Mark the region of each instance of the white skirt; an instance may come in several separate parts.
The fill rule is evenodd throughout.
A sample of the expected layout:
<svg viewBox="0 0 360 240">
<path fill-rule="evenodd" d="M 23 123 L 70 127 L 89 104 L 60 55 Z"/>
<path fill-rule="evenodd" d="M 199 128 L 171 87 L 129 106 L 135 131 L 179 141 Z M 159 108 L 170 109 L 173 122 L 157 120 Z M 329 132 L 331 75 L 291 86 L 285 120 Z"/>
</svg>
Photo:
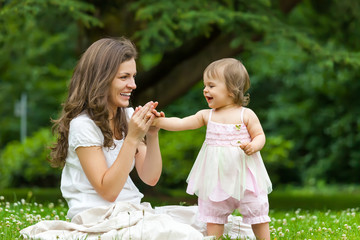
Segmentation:
<svg viewBox="0 0 360 240">
<path fill-rule="evenodd" d="M 246 155 L 240 147 L 236 146 L 222 146 L 210 145 L 204 143 L 200 151 L 187 179 L 188 184 L 187 193 L 191 194 L 195 194 L 201 199 L 206 200 L 209 198 L 213 201 L 222 201 L 227 199 L 230 197 L 240 200 L 242 199 L 246 190 L 252 191 L 257 194 L 263 191 L 269 193 L 272 191 L 272 185 L 259 151 L 250 156 Z"/>
</svg>

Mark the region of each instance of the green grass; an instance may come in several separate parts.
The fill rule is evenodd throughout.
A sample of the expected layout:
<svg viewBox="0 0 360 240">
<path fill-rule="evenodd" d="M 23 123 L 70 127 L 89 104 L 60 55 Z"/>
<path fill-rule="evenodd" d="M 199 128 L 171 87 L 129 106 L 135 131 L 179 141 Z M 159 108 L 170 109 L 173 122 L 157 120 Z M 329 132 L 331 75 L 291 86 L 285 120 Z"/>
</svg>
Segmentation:
<svg viewBox="0 0 360 240">
<path fill-rule="evenodd" d="M 339 210 L 334 211 L 332 210 L 323 211 L 313 210 L 303 210 L 299 209 L 291 212 L 281 211 L 271 211 L 270 216 L 272 220 L 270 227 L 271 235 L 273 239 L 323 239 L 321 240 L 330 239 L 348 239 L 350 240 L 359 239 L 360 233 L 360 213 L 359 208 L 351 208 L 353 209 Z"/>
<path fill-rule="evenodd" d="M 272 220 L 270 224 L 272 239 L 352 239 L 360 239 L 360 190 L 359 186 L 328 186 L 320 188 L 298 188 L 292 187 L 277 189 L 269 195 L 270 209 L 270 216 Z M 19 230 L 43 220 L 52 220 L 57 219 L 69 221 L 66 217 L 67 210 L 67 205 L 61 197 L 60 189 L 9 189 L 0 191 L 0 239 L 21 239 L 19 235 Z M 145 201 L 151 202 L 153 206 L 159 206 L 173 204 L 179 204 L 189 205 L 196 202 L 196 197 L 183 194 L 185 191 L 177 191 L 173 190 L 167 194 L 154 195 L 152 200 L 151 194 L 146 195 Z"/>
<path fill-rule="evenodd" d="M 359 239 L 360 233 L 360 208 L 352 208 L 343 210 L 327 210 L 323 211 L 317 210 L 307 210 L 299 209 L 291 211 L 271 210 L 270 214 L 271 220 L 270 227 L 272 239 Z M 59 200 L 54 203 L 41 204 L 34 202 L 28 202 L 24 199 L 14 202 L 9 202 L 4 196 L 0 196 L 0 219 L 2 219 L 0 226 L 0 239 L 22 239 L 19 235 L 19 230 L 43 220 L 62 220 L 69 221 L 66 217 L 67 207 L 63 200 Z"/>
<path fill-rule="evenodd" d="M 332 211 L 334 210 L 318 211 L 320 210 L 307 210 L 299 209 L 292 211 L 271 210 L 270 215 L 271 219 L 270 226 L 271 239 L 278 240 L 316 240 L 320 239 L 323 240 L 353 240 L 360 239 L 360 208 L 353 208 L 349 209 Z M 230 239 L 225 237 L 224 240 Z"/>
<path fill-rule="evenodd" d="M 24 228 L 28 226 L 32 225 L 42 220 L 64 220 L 68 221 L 66 214 L 68 209 L 66 204 L 63 200 L 59 200 L 55 203 L 51 202 L 44 204 L 33 202 L 28 202 L 24 199 L 14 202 L 9 202 L 4 196 L 0 196 L 0 217 L 1 221 L 0 226 L 0 239 L 23 239 L 20 236 L 19 231 Z"/>
</svg>

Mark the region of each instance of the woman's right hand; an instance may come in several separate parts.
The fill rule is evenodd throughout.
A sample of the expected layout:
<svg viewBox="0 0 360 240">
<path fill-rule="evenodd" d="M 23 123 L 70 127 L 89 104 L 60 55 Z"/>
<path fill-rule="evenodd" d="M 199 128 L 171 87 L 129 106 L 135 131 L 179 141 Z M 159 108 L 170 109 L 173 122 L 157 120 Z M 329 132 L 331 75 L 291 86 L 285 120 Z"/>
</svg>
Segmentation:
<svg viewBox="0 0 360 240">
<path fill-rule="evenodd" d="M 152 123 L 155 116 L 153 113 L 154 107 L 154 103 L 151 101 L 146 104 L 142 107 L 136 107 L 134 113 L 129 122 L 129 125 L 127 137 L 133 138 L 137 141 L 141 141 L 144 137 L 145 135 L 148 131 Z"/>
</svg>

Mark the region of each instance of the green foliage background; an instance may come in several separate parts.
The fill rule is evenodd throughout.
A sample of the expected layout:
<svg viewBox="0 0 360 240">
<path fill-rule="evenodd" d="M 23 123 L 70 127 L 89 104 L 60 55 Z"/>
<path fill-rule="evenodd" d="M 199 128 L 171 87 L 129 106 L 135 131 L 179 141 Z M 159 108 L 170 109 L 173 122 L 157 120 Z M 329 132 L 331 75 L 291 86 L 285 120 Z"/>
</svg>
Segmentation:
<svg viewBox="0 0 360 240">
<path fill-rule="evenodd" d="M 215 33 L 232 38 L 232 46 L 243 46 L 243 51 L 235 57 L 243 61 L 249 72 L 252 84 L 250 91 L 251 97 L 250 107 L 258 114 L 267 136 L 267 143 L 262 152 L 264 160 L 274 184 L 285 184 L 314 185 L 320 183 L 360 183 L 360 117 L 359 83 L 360 71 L 360 2 L 356 0 L 332 1 L 301 0 L 290 12 L 280 11 L 283 1 L 257 0 L 210 1 L 200 0 L 193 1 L 140 0 L 121 4 L 122 8 L 132 13 L 136 28 L 130 37 L 136 41 L 140 54 L 139 69 L 150 69 L 158 64 L 167 51 L 173 50 L 200 36 L 210 37 Z M 53 140 L 50 130 L 50 116 L 55 119 L 66 94 L 66 87 L 73 68 L 83 49 L 79 48 L 84 42 L 84 32 L 100 28 L 105 25 L 96 17 L 98 9 L 91 2 L 71 0 L 49 0 L 1 1 L 0 3 L 0 113 L 0 137 L 1 165 L 0 188 L 27 185 L 43 186 L 44 181 L 57 187 L 60 170 L 49 169 L 46 160 L 47 148 Z M 205 136 L 205 129 L 177 133 L 161 131 L 160 139 L 164 163 L 164 169 L 161 184 L 166 187 L 184 187 L 185 180 Z M 207 107 L 202 95 L 202 84 L 199 78 L 199 84 L 164 110 L 167 116 L 185 116 Z M 24 91 L 29 95 L 28 138 L 24 143 L 16 142 L 19 135 L 19 119 L 13 113 L 14 105 Z"/>
<path fill-rule="evenodd" d="M 20 119 L 14 116 L 14 105 L 19 100 L 22 93 L 28 93 L 28 134 L 30 135 L 41 127 L 50 126 L 49 117 L 56 117 L 66 93 L 67 81 L 70 77 L 77 58 L 77 45 L 79 34 L 78 23 L 87 26 L 97 26 L 102 24 L 97 19 L 88 14 L 95 10 L 93 6 L 85 2 L 70 0 L 54 0 L 50 1 L 36 0 L 17 0 L 5 1 L 1 0 L 0 5 L 0 90 L 1 114 L 0 125 L 4 127 L 0 132 L 0 145 L 2 149 L 11 140 L 18 139 Z"/>
<path fill-rule="evenodd" d="M 8 144 L 6 148 L 2 151 L 0 156 L 2 165 L 0 172 L 1 176 L 0 183 L 0 187 L 7 187 L 11 186 L 22 187 L 28 186 L 36 183 L 37 187 L 46 187 L 53 186 L 53 182 L 59 182 L 61 170 L 49 167 L 49 163 L 47 161 L 50 151 L 48 147 L 50 142 L 55 140 L 48 128 L 42 129 L 36 132 L 33 137 L 27 139 L 22 143 L 15 141 Z"/>
</svg>

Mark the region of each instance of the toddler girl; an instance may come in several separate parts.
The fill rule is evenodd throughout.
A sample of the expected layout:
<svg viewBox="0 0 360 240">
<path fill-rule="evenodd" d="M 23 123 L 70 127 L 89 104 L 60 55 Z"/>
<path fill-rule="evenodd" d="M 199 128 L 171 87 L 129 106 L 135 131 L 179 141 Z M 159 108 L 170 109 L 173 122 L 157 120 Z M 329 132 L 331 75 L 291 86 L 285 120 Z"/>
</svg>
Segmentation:
<svg viewBox="0 0 360 240">
<path fill-rule="evenodd" d="M 153 120 L 156 126 L 169 131 L 179 131 L 199 128 L 205 125 L 207 126 L 206 138 L 187 180 L 188 184 L 187 193 L 198 195 L 199 220 L 206 222 L 208 235 L 219 237 L 223 235 L 225 224 L 229 215 L 237 208 L 243 216 L 243 222 L 252 225 L 253 232 L 258 239 L 270 239 L 269 226 L 270 219 L 268 215 L 269 207 L 267 195 L 272 191 L 272 185 L 259 152 L 265 144 L 265 135 L 257 115 L 250 109 L 245 107 L 249 100 L 249 96 L 245 94 L 250 86 L 249 76 L 246 69 L 240 61 L 232 58 L 225 58 L 212 63 L 205 69 L 203 77 L 204 81 L 204 88 L 203 93 L 210 109 L 201 110 L 194 115 L 183 118 L 170 118 L 160 117 Z"/>
</svg>

